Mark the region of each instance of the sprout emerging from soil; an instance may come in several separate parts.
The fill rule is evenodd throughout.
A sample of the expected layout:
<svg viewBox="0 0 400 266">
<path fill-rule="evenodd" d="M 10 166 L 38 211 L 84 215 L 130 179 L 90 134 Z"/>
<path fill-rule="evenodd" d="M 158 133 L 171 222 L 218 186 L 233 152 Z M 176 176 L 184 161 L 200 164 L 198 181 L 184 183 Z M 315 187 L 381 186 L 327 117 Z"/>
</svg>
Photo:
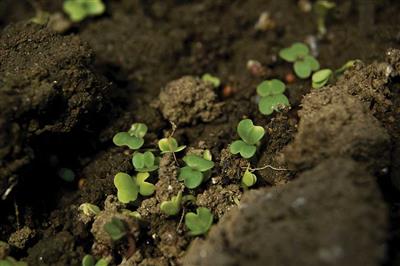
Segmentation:
<svg viewBox="0 0 400 266">
<path fill-rule="evenodd" d="M 219 78 L 208 73 L 207 73 L 203 75 L 201 79 L 205 82 L 211 83 L 215 88 L 218 88 L 221 84 L 221 82 Z"/>
<path fill-rule="evenodd" d="M 113 217 L 110 222 L 109 222 L 104 225 L 104 229 L 109 235 L 113 241 L 117 241 L 124 237 L 127 234 L 127 230 L 125 225 L 123 221 L 115 217 Z"/>
<path fill-rule="evenodd" d="M 312 88 L 317 89 L 318 89 L 326 85 L 331 77 L 332 77 L 333 71 L 330 69 L 323 69 L 316 72 L 312 75 Z"/>
<path fill-rule="evenodd" d="M 140 148 L 144 143 L 144 139 L 143 139 L 146 134 L 148 129 L 146 125 L 142 123 L 134 123 L 131 127 L 131 129 L 127 132 L 120 132 L 116 134 L 113 138 L 113 141 L 115 145 L 120 146 L 128 146 L 130 149 L 135 150 Z"/>
<path fill-rule="evenodd" d="M 26 262 L 18 261 L 12 257 L 9 256 L 4 259 L 0 259 L 0 266 L 28 266 L 28 264 Z"/>
<path fill-rule="evenodd" d="M 193 236 L 201 235 L 207 233 L 213 222 L 213 215 L 209 209 L 203 207 L 199 207 L 198 209 L 197 207 L 196 213 L 190 212 L 185 215 L 185 223 L 186 227 L 190 230 L 189 234 Z"/>
<path fill-rule="evenodd" d="M 313 7 L 315 13 L 317 17 L 317 24 L 318 32 L 321 37 L 325 35 L 327 31 L 326 26 L 326 18 L 329 10 L 333 9 L 336 6 L 334 2 L 325 0 L 319 0 L 317 1 L 316 1 Z"/>
<path fill-rule="evenodd" d="M 166 215 L 171 216 L 177 215 L 180 211 L 181 210 L 182 196 L 182 192 L 180 191 L 177 196 L 173 196 L 171 200 L 167 201 L 163 201 L 160 206 L 161 211 L 166 214 Z"/>
<path fill-rule="evenodd" d="M 309 77 L 313 71 L 317 71 L 320 67 L 319 63 L 316 58 L 311 55 L 308 46 L 303 43 L 297 42 L 287 48 L 282 49 L 279 53 L 279 55 L 283 60 L 294 63 L 293 67 L 294 71 L 298 77 L 304 79 Z"/>
<path fill-rule="evenodd" d="M 93 256 L 88 254 L 87 255 L 86 254 L 82 260 L 82 266 L 108 266 L 108 262 L 107 260 L 103 258 L 99 260 L 96 262 Z"/>
<path fill-rule="evenodd" d="M 244 120 L 240 121 L 237 127 L 237 131 L 239 135 L 242 140 L 237 140 L 232 143 L 229 148 L 232 154 L 236 154 L 240 153 L 242 157 L 247 159 L 252 157 L 256 151 L 256 146 L 264 135 L 265 131 L 263 127 L 259 126 L 254 126 L 252 121 L 249 118 Z"/>
<path fill-rule="evenodd" d="M 176 139 L 172 137 L 167 137 L 169 138 L 164 138 L 160 140 L 159 140 L 158 144 L 160 151 L 161 149 L 161 154 L 170 153 L 174 153 L 179 152 L 186 148 L 186 146 L 185 145 L 179 146 L 177 141 Z"/>
<path fill-rule="evenodd" d="M 264 81 L 258 85 L 257 89 L 257 93 L 261 98 L 258 105 L 259 109 L 262 114 L 269 115 L 278 110 L 282 107 L 286 106 L 290 106 L 288 98 L 283 94 L 285 90 L 285 85 L 282 81 L 275 79 L 271 79 L 273 80 L 268 80 Z"/>
<path fill-rule="evenodd" d="M 85 19 L 86 17 L 91 16 L 95 16 L 103 14 L 106 8 L 102 0 L 65 0 L 63 4 L 63 9 L 68 15 L 73 22 L 79 22 Z"/>
<path fill-rule="evenodd" d="M 193 189 L 197 187 L 205 180 L 207 176 L 210 176 L 208 171 L 214 167 L 214 162 L 211 161 L 197 155 L 186 155 L 183 159 L 187 166 L 181 168 L 180 173 L 178 179 L 180 181 L 184 181 L 185 186 L 190 189 Z"/>
<path fill-rule="evenodd" d="M 256 175 L 251 172 L 248 166 L 242 178 L 242 185 L 246 188 L 253 186 L 257 181 L 257 179 Z"/>
<path fill-rule="evenodd" d="M 156 158 L 152 152 L 148 151 L 147 151 L 143 153 L 137 152 L 134 153 L 132 161 L 133 165 L 134 166 L 136 171 L 141 172 L 150 172 L 154 171 L 159 168 L 158 167 L 158 158 Z"/>
<path fill-rule="evenodd" d="M 67 182 L 73 182 L 75 179 L 75 174 L 71 169 L 67 168 L 61 168 L 58 172 L 59 177 L 63 180 Z"/>
<path fill-rule="evenodd" d="M 97 206 L 93 204 L 88 203 L 84 203 L 80 205 L 78 209 L 83 212 L 86 216 L 92 217 L 97 215 L 100 211 L 100 208 Z"/>
</svg>

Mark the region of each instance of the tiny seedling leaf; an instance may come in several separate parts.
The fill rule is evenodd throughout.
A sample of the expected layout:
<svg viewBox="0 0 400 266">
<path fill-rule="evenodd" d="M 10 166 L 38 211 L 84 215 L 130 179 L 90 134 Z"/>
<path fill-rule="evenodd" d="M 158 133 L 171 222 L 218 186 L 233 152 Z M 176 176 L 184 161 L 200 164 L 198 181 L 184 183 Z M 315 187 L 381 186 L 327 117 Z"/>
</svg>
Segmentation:
<svg viewBox="0 0 400 266">
<path fill-rule="evenodd" d="M 118 191 L 117 196 L 119 201 L 123 203 L 127 203 L 132 202 L 136 200 L 139 192 L 139 187 L 132 177 L 130 175 L 123 173 L 119 173 L 115 176 L 114 180 L 114 184 Z"/>
<path fill-rule="evenodd" d="M 240 121 L 237 127 L 237 131 L 242 140 L 248 144 L 251 145 L 257 144 L 262 137 L 264 136 L 265 132 L 264 128 L 260 126 L 254 126 L 252 121 L 249 119 L 245 119 Z"/>
<path fill-rule="evenodd" d="M 130 149 L 135 150 L 140 148 L 144 143 L 144 140 L 145 139 L 130 135 L 128 132 L 119 132 L 113 137 L 113 141 L 116 146 L 128 146 Z"/>
<path fill-rule="evenodd" d="M 167 215 L 169 216 L 173 216 L 178 214 L 180 212 L 182 199 L 182 192 L 179 192 L 177 196 L 173 196 L 171 200 L 167 201 L 163 201 L 160 206 L 161 211 Z"/>
<path fill-rule="evenodd" d="M 185 186 L 190 189 L 192 189 L 196 188 L 201 184 L 203 180 L 203 176 L 202 172 L 199 171 L 191 168 L 192 167 L 187 166 L 180 168 L 180 173 L 178 177 L 179 182 L 180 181 L 184 181 Z"/>
<path fill-rule="evenodd" d="M 145 124 L 141 123 L 134 123 L 133 125 L 132 123 L 130 130 L 128 131 L 129 135 L 134 136 L 138 138 L 143 138 L 146 134 L 148 130 L 148 128 Z"/>
<path fill-rule="evenodd" d="M 208 160 L 196 155 L 186 155 L 183 159 L 183 160 L 188 166 L 194 170 L 196 170 L 202 172 L 209 170 L 214 167 L 214 162 Z"/>
<path fill-rule="evenodd" d="M 250 158 L 255 154 L 256 150 L 256 146 L 254 145 L 250 145 L 241 140 L 236 140 L 238 141 L 234 141 L 230 146 L 230 151 L 232 154 L 236 154 L 240 153 L 241 156 L 246 159 Z"/>
<path fill-rule="evenodd" d="M 126 235 L 126 229 L 125 225 L 123 221 L 115 217 L 113 217 L 110 222 L 109 222 L 104 225 L 104 229 L 109 235 L 113 241 L 117 241 L 119 240 Z"/>
<path fill-rule="evenodd" d="M 93 256 L 88 254 L 84 256 L 82 260 L 82 266 L 94 266 L 95 264 L 95 260 Z"/>
<path fill-rule="evenodd" d="M 303 60 L 298 60 L 300 61 L 296 61 L 293 66 L 294 71 L 298 77 L 303 79 L 307 78 L 311 75 L 312 69 L 311 71 L 311 66 L 308 64 L 310 63 Z"/>
<path fill-rule="evenodd" d="M 100 211 L 100 208 L 97 206 L 93 204 L 88 203 L 84 203 L 80 205 L 78 209 L 84 213 L 85 215 L 89 216 L 93 216 L 97 215 Z"/>
<path fill-rule="evenodd" d="M 143 196 L 149 196 L 153 194 L 155 190 L 155 185 L 145 181 L 150 175 L 148 172 L 141 172 L 143 173 L 138 173 L 136 177 L 136 181 L 139 187 L 139 193 Z"/>
<path fill-rule="evenodd" d="M 185 146 L 178 146 L 178 143 L 175 138 L 171 137 L 167 137 L 169 138 L 164 138 L 160 140 L 159 140 L 158 144 L 159 148 L 160 149 L 162 154 L 167 153 L 173 153 L 181 151 L 187 147 Z"/>
<path fill-rule="evenodd" d="M 286 61 L 290 62 L 294 62 L 300 58 L 305 56 L 309 54 L 309 49 L 306 44 L 300 43 L 294 43 L 294 44 L 287 48 L 282 49 L 279 53 L 279 56 Z"/>
<path fill-rule="evenodd" d="M 242 178 L 242 184 L 246 187 L 250 187 L 254 185 L 257 181 L 257 177 L 247 169 L 246 170 Z"/>
<path fill-rule="evenodd" d="M 258 95 L 263 96 L 261 97 L 281 94 L 285 91 L 285 84 L 281 81 L 277 79 L 274 79 L 270 80 L 266 80 L 261 83 L 257 86 L 257 91 Z"/>
<path fill-rule="evenodd" d="M 312 87 L 315 89 L 321 88 L 321 87 L 325 86 L 331 77 L 333 73 L 332 70 L 328 69 L 322 69 L 322 70 L 315 72 L 312 76 Z"/>
<path fill-rule="evenodd" d="M 259 102 L 259 109 L 262 114 L 269 115 L 273 113 L 273 111 L 277 111 L 281 107 L 285 106 L 289 106 L 289 101 L 287 97 L 283 94 L 279 94 L 279 95 L 268 96 L 266 97 L 262 97 Z"/>
<path fill-rule="evenodd" d="M 206 233 L 209 229 L 211 226 L 213 222 L 213 216 L 210 210 L 206 208 L 202 207 L 198 207 L 200 208 L 197 208 L 196 213 L 194 213 L 190 212 L 185 215 L 185 225 L 189 228 L 190 232 L 189 234 L 193 236 L 201 235 Z"/>
<path fill-rule="evenodd" d="M 103 2 L 100 0 L 65 0 L 63 6 L 63 10 L 69 15 L 70 19 L 74 22 L 79 22 L 86 18 L 88 16 L 92 16 L 99 15 L 103 14 L 105 10 L 105 6 Z"/>
<path fill-rule="evenodd" d="M 211 75 L 212 74 L 207 73 L 202 76 L 202 80 L 205 82 L 209 82 L 210 83 L 216 88 L 218 88 L 220 86 L 221 82 L 219 78 Z"/>
</svg>

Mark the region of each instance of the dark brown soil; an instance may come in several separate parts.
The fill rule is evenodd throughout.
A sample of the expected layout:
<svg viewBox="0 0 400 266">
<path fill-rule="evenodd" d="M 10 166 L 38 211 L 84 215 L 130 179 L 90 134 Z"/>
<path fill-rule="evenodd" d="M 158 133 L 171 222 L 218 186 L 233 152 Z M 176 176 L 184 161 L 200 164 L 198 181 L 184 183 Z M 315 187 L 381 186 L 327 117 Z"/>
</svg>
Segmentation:
<svg viewBox="0 0 400 266">
<path fill-rule="evenodd" d="M 394 0 L 370 2 L 338 0 L 327 21 L 328 33 L 324 39 L 317 39 L 314 13 L 301 12 L 296 0 L 235 0 L 167 1 L 115 0 L 106 1 L 107 14 L 74 25 L 61 35 L 51 32 L 50 28 L 26 22 L 35 14 L 34 7 L 53 13 L 62 11 L 62 0 L 15 1 L 3 0 L 0 4 L 0 27 L 4 28 L 0 38 L 0 195 L 6 200 L 0 200 L 0 239 L 12 245 L 10 251 L 0 250 L 0 254 L 7 253 L 32 265 L 79 265 L 84 254 L 92 253 L 99 256 L 109 256 L 113 265 L 250 265 L 328 265 L 395 265 L 400 261 L 399 206 L 400 198 L 399 123 L 400 37 L 400 4 Z M 109 208 L 116 192 L 112 178 L 119 171 L 134 174 L 130 151 L 113 145 L 111 139 L 115 133 L 128 129 L 133 122 L 145 122 L 149 127 L 144 148 L 157 149 L 157 140 L 172 133 L 169 120 L 179 125 L 174 136 L 194 152 L 210 149 L 215 165 L 209 180 L 196 190 L 185 189 L 177 180 L 177 167 L 172 156 L 164 155 L 159 170 L 150 177 L 156 188 L 154 197 L 142 197 L 133 204 Z M 310 82 L 297 79 L 286 86 L 291 108 L 267 117 L 258 112 L 255 88 L 261 80 L 275 78 L 284 79 L 292 72 L 291 65 L 276 58 L 278 51 L 296 41 L 303 41 L 315 46 L 314 52 L 323 67 L 338 68 L 351 58 L 363 61 L 340 77 L 333 85 L 310 93 Z M 180 216 L 166 217 L 159 209 L 159 204 L 180 192 L 195 197 L 183 205 L 185 213 L 199 206 L 207 207 L 213 212 L 217 225 L 203 241 L 189 236 Z M 77 207 L 84 202 L 96 204 L 106 213 L 120 217 L 129 224 L 133 237 L 114 245 L 100 243 L 97 231 L 93 234 L 92 221 L 83 222 Z M 266 134 L 255 157 L 247 161 L 229 153 L 227 146 L 237 138 L 236 125 L 244 117 L 265 128 Z M 255 190 L 248 193 L 237 207 L 244 191 L 239 181 L 248 164 L 264 169 L 256 172 L 258 180 Z M 264 32 L 253 28 L 263 11 L 268 11 L 276 26 Z M 222 85 L 216 89 L 197 78 L 207 72 L 221 78 Z M 56 175 L 60 168 L 71 168 L 77 179 L 69 184 Z M 140 224 L 125 212 L 125 208 L 138 211 L 142 217 Z M 262 65 L 261 70 L 246 68 L 248 60 L 256 60 Z"/>
</svg>

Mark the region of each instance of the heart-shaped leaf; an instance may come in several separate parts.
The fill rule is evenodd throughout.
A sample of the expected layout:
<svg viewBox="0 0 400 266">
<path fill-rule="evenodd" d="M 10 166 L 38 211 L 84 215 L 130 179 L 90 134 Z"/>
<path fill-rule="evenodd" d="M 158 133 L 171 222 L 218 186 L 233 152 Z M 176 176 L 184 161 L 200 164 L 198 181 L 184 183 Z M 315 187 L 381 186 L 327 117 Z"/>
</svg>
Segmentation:
<svg viewBox="0 0 400 266">
<path fill-rule="evenodd" d="M 119 132 L 113 137 L 113 141 L 115 145 L 120 146 L 128 146 L 130 149 L 135 150 L 140 148 L 144 143 L 144 139 L 133 136 L 132 136 L 127 132 Z"/>
<path fill-rule="evenodd" d="M 278 95 L 276 95 L 264 97 L 261 98 L 259 102 L 259 109 L 262 114 L 269 115 L 273 113 L 273 111 L 279 110 L 279 108 L 285 106 L 289 106 L 289 102 L 286 96 L 282 94 Z"/>
<path fill-rule="evenodd" d="M 122 237 L 126 235 L 126 227 L 123 221 L 115 217 L 112 217 L 111 221 L 106 223 L 104 226 L 104 230 L 109 234 L 112 240 L 116 241 L 122 238 Z"/>
<path fill-rule="evenodd" d="M 119 201 L 123 203 L 127 203 L 132 202 L 136 200 L 139 192 L 139 187 L 137 184 L 130 175 L 123 173 L 119 173 L 115 176 L 114 180 L 114 184 L 118 191 L 117 196 Z"/>
<path fill-rule="evenodd" d="M 309 50 L 308 46 L 302 43 L 294 43 L 294 44 L 287 48 L 282 49 L 279 53 L 279 56 L 286 61 L 290 62 L 294 62 L 299 58 L 303 57 L 309 54 Z"/>
<path fill-rule="evenodd" d="M 134 123 L 133 125 L 132 123 L 130 130 L 127 132 L 132 136 L 134 136 L 138 138 L 143 138 L 146 134 L 148 130 L 148 128 L 145 124 L 141 123 Z"/>
<path fill-rule="evenodd" d="M 177 152 L 181 151 L 187 147 L 185 146 L 178 146 L 178 143 L 175 138 L 171 137 L 167 137 L 169 138 L 164 138 L 160 140 L 159 140 L 158 144 L 159 148 L 160 149 L 162 154 L 167 153 Z"/>
<path fill-rule="evenodd" d="M 315 71 L 319 69 L 320 67 L 320 65 L 317 59 L 314 59 L 316 58 L 310 55 L 308 55 L 304 57 L 303 61 L 307 63 L 308 64 L 309 64 L 311 71 Z"/>
<path fill-rule="evenodd" d="M 236 140 L 238 141 L 234 141 L 229 147 L 230 151 L 232 154 L 236 154 L 240 153 L 240 154 L 242 157 L 247 159 L 252 157 L 255 154 L 256 150 L 256 146 L 254 145 L 250 145 L 240 140 Z"/>
<path fill-rule="evenodd" d="M 277 79 L 271 79 L 273 80 L 268 80 L 264 81 L 257 86 L 257 91 L 258 95 L 263 96 L 261 97 L 281 94 L 285 91 L 285 84 L 281 81 Z"/>
<path fill-rule="evenodd" d="M 191 212 L 187 213 L 185 216 L 185 225 L 189 228 L 190 232 L 189 234 L 194 236 L 204 234 L 208 231 L 211 226 L 213 222 L 213 216 L 209 209 L 203 207 L 199 207 L 196 211 L 196 214 Z"/>
<path fill-rule="evenodd" d="M 254 145 L 255 144 L 264 136 L 265 132 L 264 128 L 260 126 L 254 126 L 252 121 L 249 119 L 244 119 L 239 122 L 237 129 L 237 131 L 239 135 L 242 139 L 243 141 L 250 145 Z"/>
<path fill-rule="evenodd" d="M 293 66 L 294 70 L 294 71 L 299 78 L 305 79 L 309 77 L 312 71 L 311 70 L 311 66 L 306 62 L 302 60 L 300 61 L 296 61 Z"/>
<path fill-rule="evenodd" d="M 138 184 L 139 188 L 139 193 L 143 196 L 149 196 L 153 194 L 155 190 L 155 185 L 152 184 L 148 182 L 146 182 L 147 178 L 151 175 L 147 172 L 141 172 L 143 173 L 138 173 L 136 176 L 136 183 Z"/>
<path fill-rule="evenodd" d="M 312 87 L 316 89 L 320 88 L 326 85 L 326 84 L 329 80 L 331 77 L 333 73 L 332 70 L 328 69 L 323 69 L 314 73 L 312 77 Z"/>
<path fill-rule="evenodd" d="M 177 196 L 173 196 L 171 200 L 162 202 L 160 206 L 161 211 L 169 216 L 173 216 L 178 214 L 180 212 L 182 199 L 182 192 L 180 191 Z"/>
<path fill-rule="evenodd" d="M 178 177 L 179 182 L 180 181 L 184 181 L 185 186 L 190 189 L 192 189 L 196 188 L 202 183 L 203 179 L 203 175 L 200 171 L 192 169 L 191 167 L 187 166 L 180 168 L 180 173 Z"/>
<path fill-rule="evenodd" d="M 242 178 L 242 184 L 246 187 L 250 187 L 254 185 L 257 181 L 257 177 L 247 169 L 246 170 Z"/>
<path fill-rule="evenodd" d="M 186 155 L 183 159 L 184 162 L 191 168 L 198 171 L 203 172 L 209 170 L 214 167 L 214 162 L 207 160 L 202 157 L 195 155 Z"/>
</svg>

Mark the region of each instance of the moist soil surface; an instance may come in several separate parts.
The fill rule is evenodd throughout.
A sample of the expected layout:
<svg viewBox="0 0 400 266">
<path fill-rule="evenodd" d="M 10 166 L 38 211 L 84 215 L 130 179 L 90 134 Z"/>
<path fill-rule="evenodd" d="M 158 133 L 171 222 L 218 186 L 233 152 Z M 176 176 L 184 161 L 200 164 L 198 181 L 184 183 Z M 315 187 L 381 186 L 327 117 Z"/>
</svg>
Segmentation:
<svg viewBox="0 0 400 266">
<path fill-rule="evenodd" d="M 400 204 L 400 15 L 400 2 L 394 0 L 372 1 L 338 1 L 326 20 L 327 32 L 322 38 L 318 36 L 316 15 L 305 7 L 314 1 L 278 0 L 225 1 L 219 0 L 184 1 L 178 0 L 155 1 L 127 0 L 104 1 L 107 7 L 103 15 L 61 27 L 57 23 L 35 24 L 31 21 L 39 9 L 62 17 L 62 0 L 15 1 L 3 0 L 0 4 L 0 206 L 0 259 L 10 256 L 33 265 L 80 265 L 84 254 L 106 259 L 113 265 L 284 265 L 400 265 Z M 135 175 L 131 150 L 113 145 L 112 139 L 117 132 L 127 131 L 134 122 L 145 123 L 148 127 L 143 149 L 158 150 L 157 141 L 172 134 L 186 149 L 181 153 L 160 155 L 159 169 L 151 174 L 149 181 L 155 185 L 155 193 L 129 204 L 119 203 L 113 180 L 118 171 Z M 359 59 L 355 65 L 320 90 L 311 89 L 310 80 L 295 78 L 291 65 L 278 57 L 279 50 L 294 42 L 305 42 L 324 68 L 337 69 L 350 60 Z M 206 181 L 196 189 L 188 189 L 177 179 L 184 154 L 202 155 L 208 149 L 215 164 Z M 284 80 L 290 105 L 267 117 L 258 111 L 256 88 L 261 81 L 274 78 Z M 228 145 L 237 139 L 236 126 L 243 118 L 250 118 L 266 132 L 253 158 L 247 160 L 230 153 Z M 206 235 L 198 237 L 191 236 L 183 221 L 184 213 L 195 211 L 197 207 L 206 207 L 214 214 L 214 225 Z M 176 196 L 180 191 L 186 196 L 180 214 L 168 218 L 160 209 L 161 203 Z M 126 235 L 119 241 L 113 241 L 102 229 L 115 216 L 126 225 Z M 241 183 L 241 179 L 248 165 L 258 169 L 256 185 L 247 190 Z M 82 203 L 96 204 L 102 210 L 96 215 L 83 215 L 79 208 Z M 221 85 L 215 86 L 200 79 L 205 72 L 220 78 Z M 263 12 L 268 12 L 270 21 L 267 28 L 254 27 Z M 62 173 L 72 169 L 75 179 L 68 181 Z"/>
</svg>

